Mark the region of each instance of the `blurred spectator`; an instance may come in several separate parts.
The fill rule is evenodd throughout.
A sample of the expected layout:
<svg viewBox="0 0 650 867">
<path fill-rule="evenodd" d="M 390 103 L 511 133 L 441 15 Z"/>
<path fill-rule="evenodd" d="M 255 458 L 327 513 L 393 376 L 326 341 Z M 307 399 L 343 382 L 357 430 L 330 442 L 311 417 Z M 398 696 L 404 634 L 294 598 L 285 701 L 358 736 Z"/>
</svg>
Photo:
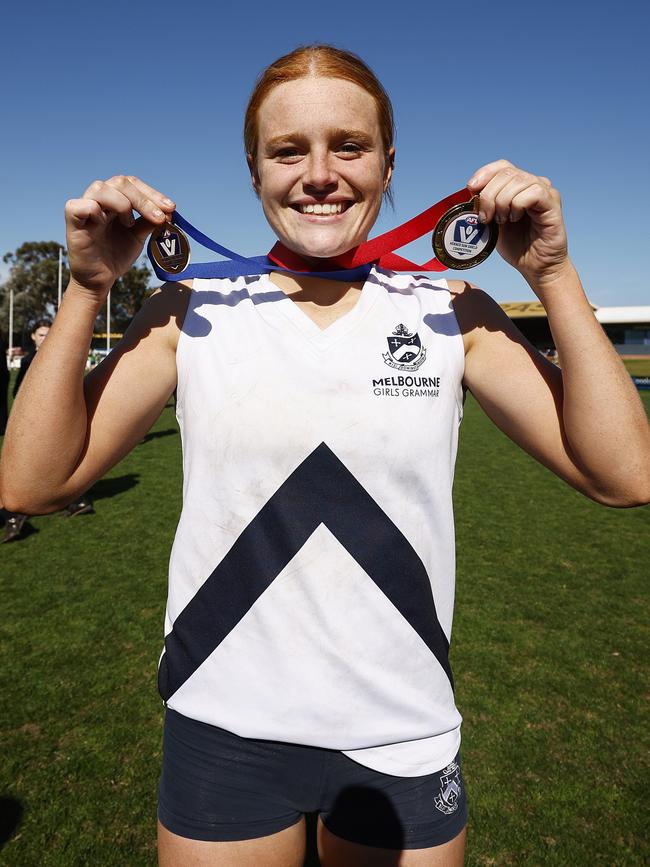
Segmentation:
<svg viewBox="0 0 650 867">
<path fill-rule="evenodd" d="M 52 324 L 50 319 L 39 319 L 34 323 L 31 334 L 31 338 L 35 348 L 21 359 L 20 369 L 13 390 L 13 396 L 15 397 L 30 366 L 35 357 L 36 353 L 46 338 Z M 2 542 L 8 542 L 19 538 L 23 532 L 27 518 L 25 514 L 17 513 L 6 513 L 5 531 Z M 83 495 L 80 499 L 68 505 L 64 511 L 64 516 L 69 517 L 93 512 L 93 503 L 87 495 Z M 5 412 L 6 410 L 6 386 L 4 390 L 5 398 Z M 0 430 L 4 433 L 4 425 Z M 6 360 L 3 368 L 6 370 Z"/>
<path fill-rule="evenodd" d="M 4 435 L 7 421 L 7 406 L 8 394 L 9 376 L 7 352 L 7 347 L 0 333 L 0 436 Z"/>
<path fill-rule="evenodd" d="M 30 366 L 35 357 L 36 353 L 47 336 L 52 323 L 50 319 L 39 319 L 34 323 L 31 338 L 35 347 L 21 359 L 19 372 L 13 388 L 13 396 L 15 397 Z"/>
</svg>

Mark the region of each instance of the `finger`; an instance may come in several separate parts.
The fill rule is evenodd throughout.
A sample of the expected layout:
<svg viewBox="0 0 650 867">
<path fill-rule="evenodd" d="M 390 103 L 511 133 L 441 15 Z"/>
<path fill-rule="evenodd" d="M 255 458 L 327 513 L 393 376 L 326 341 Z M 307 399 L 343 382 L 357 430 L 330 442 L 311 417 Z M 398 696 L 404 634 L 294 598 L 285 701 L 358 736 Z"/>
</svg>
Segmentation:
<svg viewBox="0 0 650 867">
<path fill-rule="evenodd" d="M 521 219 L 524 213 L 517 204 L 513 205 L 514 199 L 523 191 L 535 185 L 541 191 L 542 185 L 538 183 L 538 179 L 524 173 L 519 173 L 506 184 L 499 190 L 494 199 L 495 213 L 495 219 L 497 223 L 502 224 L 508 222 L 515 222 Z"/>
<path fill-rule="evenodd" d="M 116 190 L 128 199 L 132 208 L 147 220 L 155 224 L 160 224 L 167 219 L 167 214 L 156 200 L 150 198 L 147 193 L 136 184 L 132 183 L 128 177 L 120 175 L 111 178 L 106 181 L 106 185 Z M 167 206 L 167 210 L 170 214 L 173 209 Z"/>
<path fill-rule="evenodd" d="M 107 216 L 98 202 L 89 198 L 69 199 L 65 206 L 65 214 L 66 220 L 73 228 L 78 229 L 84 228 L 88 223 L 99 225 L 104 225 L 107 221 Z"/>
<path fill-rule="evenodd" d="M 151 222 L 143 217 L 139 217 L 135 222 L 133 228 L 133 233 L 139 242 L 143 243 L 147 238 L 160 224 Z"/>
<path fill-rule="evenodd" d="M 97 201 L 105 212 L 110 220 L 117 217 L 124 226 L 131 227 L 134 223 L 134 218 L 132 212 L 132 203 L 128 197 L 105 181 L 97 180 L 92 183 L 84 193 L 84 198 Z"/>
<path fill-rule="evenodd" d="M 157 203 L 160 208 L 165 212 L 172 213 L 176 206 L 175 201 L 168 197 L 145 182 L 141 179 L 135 176 L 129 175 L 127 178 L 133 185 L 137 187 L 147 196 L 153 201 Z"/>
<path fill-rule="evenodd" d="M 467 187 L 474 192 L 480 192 L 492 178 L 502 170 L 508 168 L 515 168 L 512 163 L 504 159 L 500 159 L 489 163 L 476 170 L 470 179 L 467 183 Z"/>
<path fill-rule="evenodd" d="M 513 198 L 510 209 L 512 222 L 518 220 L 526 213 L 530 213 L 549 211 L 557 204 L 559 207 L 559 194 L 553 189 L 548 187 L 542 183 L 534 182 L 521 191 Z"/>
<path fill-rule="evenodd" d="M 496 201 L 501 191 L 509 185 L 514 180 L 521 177 L 524 173 L 520 170 L 510 166 L 500 170 L 487 184 L 480 192 L 479 209 L 479 219 L 483 222 L 490 222 L 498 217 L 497 222 L 503 222 L 503 210 L 497 210 Z"/>
</svg>

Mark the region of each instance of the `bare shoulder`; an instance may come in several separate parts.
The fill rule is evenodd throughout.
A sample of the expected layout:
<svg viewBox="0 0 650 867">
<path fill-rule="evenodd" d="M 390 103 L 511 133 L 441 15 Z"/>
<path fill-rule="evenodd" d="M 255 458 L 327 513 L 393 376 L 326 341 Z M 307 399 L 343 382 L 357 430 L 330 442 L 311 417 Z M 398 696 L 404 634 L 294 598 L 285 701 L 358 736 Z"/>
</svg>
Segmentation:
<svg viewBox="0 0 650 867">
<path fill-rule="evenodd" d="M 186 313 L 192 290 L 192 279 L 187 281 L 167 282 L 158 287 L 151 295 L 134 318 L 125 336 L 126 341 L 135 341 L 139 342 L 149 336 L 159 339 L 169 344 L 171 349 L 175 350 Z"/>
<path fill-rule="evenodd" d="M 466 354 L 483 334 L 498 332 L 509 333 L 514 329 L 511 321 L 497 302 L 487 293 L 474 284 L 464 280 L 447 280 L 453 306 L 464 341 Z"/>
<path fill-rule="evenodd" d="M 176 367 L 175 358 L 179 338 L 191 294 L 191 281 L 185 282 L 168 282 L 157 288 L 141 307 L 129 325 L 124 335 L 105 359 L 85 377 L 84 388 L 88 405 L 93 407 L 111 391 L 107 388 L 109 381 L 121 382 L 123 387 L 128 382 L 135 392 L 151 385 L 151 370 L 156 369 L 155 381 L 163 391 L 168 388 L 170 394 L 175 386 Z"/>
</svg>

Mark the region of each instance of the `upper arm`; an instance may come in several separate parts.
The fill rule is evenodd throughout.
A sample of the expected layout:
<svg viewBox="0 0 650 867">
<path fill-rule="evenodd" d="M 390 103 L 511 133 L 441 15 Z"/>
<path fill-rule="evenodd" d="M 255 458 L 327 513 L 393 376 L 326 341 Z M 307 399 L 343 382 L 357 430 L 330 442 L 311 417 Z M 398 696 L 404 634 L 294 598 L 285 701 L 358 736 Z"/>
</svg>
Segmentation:
<svg viewBox="0 0 650 867">
<path fill-rule="evenodd" d="M 142 438 L 156 420 L 176 386 L 176 346 L 189 299 L 189 288 L 177 283 L 167 285 L 148 299 L 136 316 L 123 337 L 106 358 L 85 377 L 84 392 L 87 410 L 87 429 L 85 443 L 76 468 L 70 480 L 68 494 L 84 491 L 129 452 Z"/>
<path fill-rule="evenodd" d="M 577 489 L 592 497 L 592 488 L 589 477 L 583 472 L 566 438 L 562 422 L 563 387 L 561 370 L 541 355 L 526 339 L 494 300 L 479 289 L 461 281 L 450 281 L 453 303 L 463 336 L 466 351 L 464 383 L 490 418 L 506 435 L 537 460 Z"/>
</svg>

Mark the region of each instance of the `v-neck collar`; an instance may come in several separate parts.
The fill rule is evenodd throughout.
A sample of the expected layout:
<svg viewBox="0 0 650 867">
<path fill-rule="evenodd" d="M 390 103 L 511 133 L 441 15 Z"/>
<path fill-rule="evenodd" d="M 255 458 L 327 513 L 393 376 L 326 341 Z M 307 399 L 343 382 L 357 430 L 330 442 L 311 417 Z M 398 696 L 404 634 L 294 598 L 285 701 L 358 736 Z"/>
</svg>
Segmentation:
<svg viewBox="0 0 650 867">
<path fill-rule="evenodd" d="M 320 348 L 325 348 L 351 331 L 369 310 L 378 296 L 379 287 L 373 266 L 362 287 L 357 300 L 353 307 L 324 329 L 320 328 L 294 301 L 272 282 L 268 274 L 263 274 L 254 286 L 249 286 L 250 294 L 271 293 L 278 299 L 271 305 L 259 304 L 260 312 L 279 312 L 314 345 Z"/>
</svg>

